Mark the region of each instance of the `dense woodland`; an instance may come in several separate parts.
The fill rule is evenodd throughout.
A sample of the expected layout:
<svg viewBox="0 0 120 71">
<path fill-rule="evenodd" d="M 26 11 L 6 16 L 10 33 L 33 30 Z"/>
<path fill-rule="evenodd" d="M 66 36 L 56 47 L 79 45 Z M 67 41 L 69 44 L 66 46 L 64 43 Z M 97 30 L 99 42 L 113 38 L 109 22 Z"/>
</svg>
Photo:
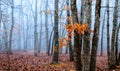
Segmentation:
<svg viewBox="0 0 120 71">
<path fill-rule="evenodd" d="M 114 71 L 120 71 L 120 16 L 120 0 L 0 0 L 0 61 L 0 71 Z"/>
</svg>

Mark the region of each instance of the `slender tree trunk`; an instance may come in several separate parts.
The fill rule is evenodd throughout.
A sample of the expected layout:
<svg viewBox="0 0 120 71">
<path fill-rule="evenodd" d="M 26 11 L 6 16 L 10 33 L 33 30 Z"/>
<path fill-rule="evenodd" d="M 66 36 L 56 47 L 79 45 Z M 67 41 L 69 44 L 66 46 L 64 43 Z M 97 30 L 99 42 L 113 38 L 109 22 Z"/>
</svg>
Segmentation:
<svg viewBox="0 0 120 71">
<path fill-rule="evenodd" d="M 49 49 L 48 50 L 49 50 L 49 52 L 48 52 L 49 54 L 48 55 L 50 55 L 50 48 L 51 48 L 51 44 L 54 42 L 52 41 L 52 36 L 53 36 L 54 28 L 52 30 L 50 35 L 50 39 L 49 39 Z M 51 43 L 52 42 L 52 43 Z M 53 46 L 52 46 L 53 47 Z M 51 51 L 52 52 L 52 51 Z"/>
<path fill-rule="evenodd" d="M 90 65 L 90 71 L 95 71 L 96 69 L 96 59 L 97 55 L 98 41 L 99 30 L 100 18 L 100 12 L 101 0 L 97 0 L 96 3 L 96 7 L 95 16 L 96 14 L 95 18 L 94 31 L 93 39 L 92 46 L 91 54 Z"/>
<path fill-rule="evenodd" d="M 111 60 L 110 58 L 111 62 L 110 60 L 110 66 L 115 65 L 116 61 L 115 56 L 115 35 L 117 23 L 117 15 L 118 13 L 117 12 L 118 0 L 115 0 L 115 5 L 114 12 L 114 16 L 113 20 L 114 18 L 113 23 L 112 35 L 112 39 L 111 43 L 112 41 L 111 48 Z"/>
<path fill-rule="evenodd" d="M 3 23 L 4 30 L 5 30 L 4 34 L 5 46 L 5 50 L 9 49 L 8 48 L 8 42 L 7 38 L 8 40 L 8 35 L 6 30 L 7 30 L 5 23 Z"/>
<path fill-rule="evenodd" d="M 71 40 L 71 36 L 69 36 L 68 39 L 70 39 L 69 44 L 68 42 L 69 46 L 69 57 L 70 61 L 74 61 L 73 54 L 73 52 Z M 67 17 L 68 19 L 67 20 L 68 24 L 71 24 L 71 19 L 69 19 L 70 15 L 70 10 L 67 10 Z M 67 0 L 67 4 L 68 8 L 70 5 L 69 4 L 69 0 Z M 69 32 L 68 34 L 70 34 Z"/>
<path fill-rule="evenodd" d="M 41 21 L 40 25 L 40 29 L 39 40 L 38 52 L 42 51 L 41 50 L 41 43 L 42 31 L 42 13 L 40 16 L 41 20 L 39 21 Z"/>
<path fill-rule="evenodd" d="M 53 35 L 52 44 L 51 55 L 53 55 L 53 51 L 54 53 L 53 48 L 55 43 L 55 39 L 54 36 L 56 35 Z"/>
<path fill-rule="evenodd" d="M 20 50 L 21 46 L 21 34 L 18 34 L 19 38 L 18 36 L 18 50 Z M 19 25 L 21 22 L 21 7 L 19 10 Z M 21 26 L 19 30 L 18 28 L 18 33 L 21 33 Z M 20 0 L 20 3 L 22 7 L 22 0 Z"/>
<path fill-rule="evenodd" d="M 25 51 L 29 50 L 28 49 L 28 44 L 27 46 L 28 42 L 28 32 L 29 28 L 28 30 L 29 21 L 28 23 L 29 19 L 28 20 L 29 17 L 27 15 L 27 24 L 26 28 L 27 26 L 26 33 L 25 44 Z"/>
<path fill-rule="evenodd" d="M 43 16 L 42 18 L 42 13 L 40 13 L 40 28 L 39 32 L 40 30 L 39 38 L 38 51 L 39 53 L 41 50 L 41 46 L 42 34 L 42 26 L 43 28 L 42 23 L 43 21 L 42 20 Z M 40 3 L 40 12 L 42 9 L 42 7 Z M 42 1 L 41 0 L 41 2 L 42 2 Z"/>
<path fill-rule="evenodd" d="M 105 11 L 103 20 L 102 27 L 102 32 L 101 37 L 102 35 L 101 40 L 101 49 L 100 56 L 103 56 L 103 40 L 104 28 L 105 24 L 104 26 L 105 20 L 106 11 Z"/>
<path fill-rule="evenodd" d="M 12 14 L 11 12 L 12 18 L 12 23 L 10 31 L 9 44 L 8 53 L 11 54 L 12 52 L 12 37 L 14 24 L 14 0 L 12 0 L 12 4 L 11 9 L 12 7 Z"/>
<path fill-rule="evenodd" d="M 45 23 L 46 35 L 46 46 L 47 52 L 46 52 L 49 56 L 49 51 L 48 48 L 49 50 L 48 41 L 49 36 L 48 29 L 48 13 L 47 15 L 48 8 L 47 10 L 48 4 L 48 0 L 46 0 L 46 8 L 45 19 Z"/>
<path fill-rule="evenodd" d="M 0 29 L 1 27 L 2 15 L 1 7 L 2 3 L 1 5 L 1 0 L 0 1 Z"/>
<path fill-rule="evenodd" d="M 116 38 L 116 43 L 115 41 L 116 45 L 116 50 L 115 51 L 116 59 L 116 64 L 120 64 L 117 62 L 117 60 L 120 60 L 120 55 L 118 59 L 118 38 L 120 26 L 120 22 L 118 28 L 117 26 Z"/>
<path fill-rule="evenodd" d="M 58 20 L 59 22 L 58 15 L 58 4 L 59 0 L 55 0 L 55 6 L 54 4 L 55 9 L 54 14 L 54 36 L 55 40 L 54 51 L 52 63 L 54 64 L 58 63 L 59 49 L 59 44 L 58 40 L 59 36 L 58 31 Z M 55 52 L 55 50 L 56 50 L 56 51 Z"/>
<path fill-rule="evenodd" d="M 1 0 L 0 1 L 0 28 L 1 30 L 1 26 L 2 16 L 1 5 Z M 0 38 L 0 46 L 1 45 L 2 45 L 2 38 Z M 0 50 L 2 49 L 2 46 L 1 47 Z"/>
<path fill-rule="evenodd" d="M 81 58 L 81 44 L 83 43 L 80 43 L 80 35 L 76 32 L 78 31 L 74 31 L 74 59 L 76 70 L 77 71 L 82 71 L 82 67 Z M 78 23 L 78 16 L 76 4 L 76 0 L 71 0 L 71 8 L 72 16 L 73 24 Z"/>
<path fill-rule="evenodd" d="M 109 0 L 107 2 L 107 50 L 108 62 L 108 67 L 110 64 L 110 37 L 109 24 Z"/>
<path fill-rule="evenodd" d="M 38 39 L 37 26 L 37 0 L 35 0 L 35 12 L 34 25 L 35 23 L 34 28 L 34 55 L 37 56 L 38 50 Z"/>
<path fill-rule="evenodd" d="M 102 33 L 101 37 L 102 35 L 101 40 L 101 49 L 100 56 L 103 56 L 103 32 L 104 26 L 102 26 Z M 102 25 L 104 25 L 103 23 Z"/>
</svg>

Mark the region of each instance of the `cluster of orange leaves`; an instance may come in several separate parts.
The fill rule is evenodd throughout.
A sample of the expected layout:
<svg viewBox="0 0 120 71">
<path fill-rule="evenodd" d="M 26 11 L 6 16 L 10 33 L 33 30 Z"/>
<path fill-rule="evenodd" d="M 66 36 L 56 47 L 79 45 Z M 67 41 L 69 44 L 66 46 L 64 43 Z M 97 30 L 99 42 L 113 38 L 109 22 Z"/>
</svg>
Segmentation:
<svg viewBox="0 0 120 71">
<path fill-rule="evenodd" d="M 87 29 L 87 24 L 83 24 L 75 23 L 76 24 L 71 25 L 73 24 L 66 24 L 66 31 L 68 32 L 68 36 L 72 36 L 72 31 L 76 31 L 79 35 L 86 31 Z"/>
<path fill-rule="evenodd" d="M 60 38 L 58 39 L 59 43 L 59 47 L 62 48 L 64 46 L 68 47 L 67 46 L 69 42 L 70 40 L 70 39 L 66 37 L 67 38 Z"/>
<path fill-rule="evenodd" d="M 70 39 L 66 37 L 64 38 L 59 38 L 58 40 L 60 49 L 61 48 L 64 46 L 69 47 L 67 46 L 70 40 Z M 53 47 L 53 51 L 55 52 L 59 51 L 57 49 L 57 45 L 54 45 Z"/>
<path fill-rule="evenodd" d="M 68 37 L 62 38 L 60 38 L 58 39 L 59 43 L 59 47 L 62 48 L 64 46 L 69 47 L 67 46 L 70 41 L 71 41 L 69 37 L 70 37 L 72 36 L 72 32 L 75 31 L 80 35 L 84 33 L 87 29 L 87 24 L 83 24 L 75 23 L 76 24 L 71 25 L 73 24 L 66 24 L 65 28 L 68 33 L 67 37 L 68 35 Z M 57 52 L 57 48 L 58 47 L 54 46 L 53 47 L 54 50 L 52 51 Z"/>
</svg>

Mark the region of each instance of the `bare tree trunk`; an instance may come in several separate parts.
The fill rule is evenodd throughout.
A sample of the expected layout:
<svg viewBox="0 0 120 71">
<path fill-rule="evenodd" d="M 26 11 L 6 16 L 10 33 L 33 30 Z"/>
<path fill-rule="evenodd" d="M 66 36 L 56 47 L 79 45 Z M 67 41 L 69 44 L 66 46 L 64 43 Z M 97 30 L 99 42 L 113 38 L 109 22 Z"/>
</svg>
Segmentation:
<svg viewBox="0 0 120 71">
<path fill-rule="evenodd" d="M 0 1 L 0 29 L 1 27 L 2 15 L 1 7 L 2 3 L 1 5 L 1 0 Z"/>
<path fill-rule="evenodd" d="M 12 17 L 12 23 L 10 31 L 9 44 L 8 53 L 11 54 L 12 52 L 12 37 L 14 24 L 14 0 L 12 0 L 12 7 L 11 5 L 12 11 L 11 13 Z"/>
<path fill-rule="evenodd" d="M 116 45 L 116 50 L 115 51 L 116 59 L 116 63 L 118 66 L 120 62 L 117 60 L 120 60 L 120 54 L 118 59 L 118 38 L 120 26 L 120 22 L 118 28 L 117 26 L 116 38 L 116 43 L 115 41 Z"/>
<path fill-rule="evenodd" d="M 47 10 L 48 4 L 48 0 L 46 0 L 46 8 L 45 19 L 45 23 L 46 35 L 46 46 L 47 52 L 46 52 L 49 56 L 49 51 L 48 48 L 49 50 L 48 41 L 49 36 L 48 29 L 48 13 L 47 15 L 48 8 Z"/>
<path fill-rule="evenodd" d="M 18 50 L 22 49 L 21 48 L 21 34 L 18 34 L 19 38 L 18 36 Z M 19 25 L 21 22 L 21 7 L 19 10 Z M 20 0 L 20 4 L 22 8 L 22 0 Z M 18 33 L 22 32 L 21 31 L 21 26 L 20 29 L 19 28 Z"/>
<path fill-rule="evenodd" d="M 53 47 L 55 43 L 55 40 L 54 36 L 56 35 L 53 35 L 52 44 L 51 55 L 53 55 Z"/>
<path fill-rule="evenodd" d="M 54 64 L 58 63 L 59 49 L 59 44 L 58 40 L 59 36 L 58 31 L 58 20 L 59 22 L 58 15 L 58 4 L 59 0 L 55 0 L 55 2 L 54 9 L 55 7 L 54 16 L 54 36 L 55 40 L 54 38 L 55 42 L 54 49 L 55 50 L 57 51 L 54 51 L 52 63 Z"/>
<path fill-rule="evenodd" d="M 110 37 L 109 32 L 110 34 L 109 27 L 109 0 L 107 2 L 107 50 L 108 62 L 108 67 L 110 64 Z"/>
<path fill-rule="evenodd" d="M 5 23 L 3 23 L 4 29 L 5 30 L 4 34 L 5 46 L 5 50 L 9 49 L 8 48 L 8 35 L 6 30 L 7 30 Z"/>
<path fill-rule="evenodd" d="M 76 71 L 82 71 L 82 67 L 81 58 L 81 46 L 82 48 L 81 44 L 83 43 L 80 43 L 80 35 L 76 32 L 78 31 L 74 31 L 74 59 L 75 63 Z M 70 0 L 71 2 L 71 8 L 72 16 L 73 24 L 78 23 L 78 16 L 76 4 L 76 0 Z"/>
<path fill-rule="evenodd" d="M 101 49 L 100 56 L 103 56 L 103 37 L 104 31 L 103 33 L 104 29 L 105 24 L 104 26 L 105 20 L 106 11 L 105 11 L 103 20 L 102 27 L 102 32 L 101 37 L 102 35 L 101 40 Z"/>
<path fill-rule="evenodd" d="M 54 28 L 52 30 L 50 35 L 50 38 L 49 38 L 49 49 L 48 50 L 49 50 L 49 52 L 48 52 L 49 54 L 48 55 L 50 55 L 50 48 L 51 48 L 51 44 L 54 42 L 52 41 L 52 36 L 54 31 Z M 51 43 L 52 42 L 52 43 Z M 53 47 L 53 46 L 52 46 Z M 52 51 L 51 51 L 52 52 Z"/>
<path fill-rule="evenodd" d="M 26 33 L 25 44 L 25 50 L 26 52 L 28 48 L 28 44 L 27 46 L 28 42 L 28 27 L 29 21 L 28 23 L 29 20 L 27 15 L 27 26 Z"/>
<path fill-rule="evenodd" d="M 113 23 L 112 35 L 112 39 L 111 44 L 112 42 L 111 47 L 111 56 L 110 61 L 111 59 L 110 64 L 110 66 L 115 65 L 116 61 L 115 56 L 115 35 L 117 23 L 117 12 L 118 0 L 115 0 L 115 5 L 114 12 L 114 16 L 113 20 L 114 18 Z"/>
<path fill-rule="evenodd" d="M 35 0 L 35 12 L 34 25 L 35 23 L 34 28 L 34 55 L 37 56 L 38 50 L 38 39 L 37 26 L 37 0 Z"/>
<path fill-rule="evenodd" d="M 95 18 L 94 31 L 93 39 L 92 46 L 91 54 L 90 65 L 90 71 L 95 71 L 96 69 L 96 59 L 97 55 L 98 41 L 99 30 L 100 18 L 100 12 L 101 0 L 97 0 L 96 3 L 96 7 L 95 16 L 96 14 Z"/>
<path fill-rule="evenodd" d="M 42 31 L 42 13 L 40 16 L 41 20 L 39 21 L 41 21 L 40 24 L 40 28 L 39 41 L 38 52 L 42 51 L 41 50 L 41 43 Z"/>
</svg>

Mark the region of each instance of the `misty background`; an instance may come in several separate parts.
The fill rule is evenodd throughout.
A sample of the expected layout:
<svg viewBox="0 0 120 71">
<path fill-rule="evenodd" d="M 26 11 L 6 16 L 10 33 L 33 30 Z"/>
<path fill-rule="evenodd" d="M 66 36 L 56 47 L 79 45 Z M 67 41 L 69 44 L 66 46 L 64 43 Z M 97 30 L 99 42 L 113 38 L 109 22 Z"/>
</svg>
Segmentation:
<svg viewBox="0 0 120 71">
<path fill-rule="evenodd" d="M 34 27 L 35 9 L 35 0 L 14 0 L 14 23 L 12 43 L 12 50 L 24 50 L 24 48 L 27 48 L 28 51 L 33 50 L 34 50 Z M 38 0 L 37 5 L 37 24 L 38 42 L 38 47 L 41 47 L 41 51 L 46 51 L 47 46 L 46 43 L 46 25 L 47 25 L 48 31 L 48 37 L 50 44 L 51 48 L 52 46 L 53 35 L 54 19 L 54 0 Z M 11 15 L 11 7 L 12 5 L 11 0 L 0 0 L 1 10 L 1 18 L 0 29 L 0 50 L 2 51 L 6 51 L 5 48 L 5 43 L 6 43 L 4 38 L 5 36 L 5 32 L 7 32 L 7 40 L 9 43 L 9 39 L 10 29 L 12 24 Z M 100 27 L 99 34 L 98 50 L 100 50 L 101 44 L 101 39 L 102 29 L 104 29 L 103 32 L 104 32 L 103 37 L 103 47 L 105 52 L 107 48 L 107 8 L 106 6 L 107 0 L 102 0 L 101 7 Z M 66 3 L 67 0 L 59 0 L 59 36 L 60 38 L 64 38 L 67 34 L 68 33 L 64 30 L 65 28 L 65 26 L 63 25 L 67 24 L 67 10 L 64 8 L 67 6 Z M 112 34 L 113 17 L 115 0 L 111 0 L 110 2 L 109 0 L 109 7 L 110 5 L 109 12 L 109 18 L 110 28 L 109 26 L 110 32 L 110 39 Z M 92 6 L 91 27 L 93 30 L 95 21 L 94 22 L 95 16 L 95 0 L 93 0 Z M 77 0 L 77 5 L 76 3 L 78 10 L 78 16 L 80 15 L 81 7 L 81 1 L 79 0 Z M 117 19 L 119 20 L 117 22 L 119 25 L 120 21 L 120 9 L 119 7 L 118 15 Z M 120 45 L 120 32 L 119 34 L 119 47 Z M 63 52 L 65 51 L 65 47 L 63 47 Z M 6 30 L 5 28 L 3 24 L 7 25 L 6 26 Z M 45 16 L 47 15 L 47 20 L 46 20 Z M 94 34 L 91 34 L 91 38 L 92 36 Z M 104 28 L 101 27 L 104 25 Z M 40 42 L 41 39 L 41 44 Z M 119 2 L 118 4 L 120 4 Z M 109 40 L 111 41 L 111 39 Z M 111 42 L 109 43 L 111 44 Z M 9 44 L 8 42 L 7 44 Z M 120 5 L 119 6 L 120 8 Z M 80 18 L 79 19 L 80 21 Z M 47 24 L 46 23 L 47 21 Z"/>
</svg>

